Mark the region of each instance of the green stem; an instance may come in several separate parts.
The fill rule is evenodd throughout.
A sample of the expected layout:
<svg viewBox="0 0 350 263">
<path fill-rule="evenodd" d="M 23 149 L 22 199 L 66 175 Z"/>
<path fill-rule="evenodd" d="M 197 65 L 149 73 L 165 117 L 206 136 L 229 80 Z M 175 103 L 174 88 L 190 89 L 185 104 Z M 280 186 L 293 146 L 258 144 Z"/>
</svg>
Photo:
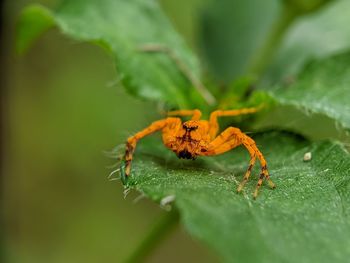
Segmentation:
<svg viewBox="0 0 350 263">
<path fill-rule="evenodd" d="M 271 30 L 265 42 L 262 46 L 253 57 L 253 58 L 248 69 L 248 73 L 252 74 L 254 77 L 259 78 L 269 65 L 273 59 L 273 55 L 279 46 L 282 39 L 286 32 L 289 27 L 300 14 L 300 12 L 294 7 L 288 4 L 284 4 L 282 8 L 283 8 L 278 18 L 273 25 Z"/>
<path fill-rule="evenodd" d="M 126 262 L 130 263 L 134 263 L 143 262 L 154 250 L 157 246 L 177 225 L 179 221 L 179 214 L 175 210 L 171 212 L 166 212 L 153 227 L 149 232 Z"/>
</svg>

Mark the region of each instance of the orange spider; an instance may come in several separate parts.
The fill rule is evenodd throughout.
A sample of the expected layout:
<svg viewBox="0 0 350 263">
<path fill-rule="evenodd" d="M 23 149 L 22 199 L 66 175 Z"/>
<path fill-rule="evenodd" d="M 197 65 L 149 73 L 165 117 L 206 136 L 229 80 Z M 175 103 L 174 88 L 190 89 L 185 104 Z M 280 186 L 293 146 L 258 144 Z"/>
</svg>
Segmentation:
<svg viewBox="0 0 350 263">
<path fill-rule="evenodd" d="M 201 113 L 198 109 L 192 110 L 182 110 L 169 112 L 167 116 L 192 116 L 191 120 L 182 122 L 180 118 L 172 117 L 168 117 L 162 120 L 153 122 L 150 126 L 128 138 L 126 145 L 126 150 L 121 169 L 121 176 L 123 183 L 126 183 L 128 177 L 131 171 L 131 163 L 136 145 L 138 140 L 148 135 L 157 131 L 162 130 L 162 136 L 164 145 L 173 151 L 179 158 L 190 159 L 194 159 L 198 156 L 210 156 L 222 154 L 242 144 L 249 152 L 251 159 L 247 170 L 242 181 L 236 190 L 240 192 L 250 177 L 251 171 L 258 157 L 261 165 L 261 172 L 253 197 L 257 197 L 259 188 L 262 184 L 264 178 L 267 180 L 271 188 L 275 188 L 275 185 L 270 178 L 267 167 L 266 161 L 263 155 L 257 147 L 253 139 L 246 135 L 239 129 L 234 127 L 230 127 L 217 136 L 219 128 L 217 117 L 226 116 L 235 116 L 243 114 L 247 114 L 256 112 L 257 108 L 247 108 L 245 109 L 223 111 L 219 110 L 212 112 L 210 116 L 209 121 L 205 120 L 201 120 Z"/>
</svg>

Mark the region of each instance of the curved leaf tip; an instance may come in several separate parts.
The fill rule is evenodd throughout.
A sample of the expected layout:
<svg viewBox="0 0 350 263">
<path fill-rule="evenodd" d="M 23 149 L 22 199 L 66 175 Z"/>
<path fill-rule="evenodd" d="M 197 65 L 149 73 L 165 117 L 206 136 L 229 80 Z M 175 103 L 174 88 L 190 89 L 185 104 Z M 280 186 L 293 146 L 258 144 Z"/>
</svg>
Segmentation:
<svg viewBox="0 0 350 263">
<path fill-rule="evenodd" d="M 37 4 L 29 6 L 23 10 L 16 27 L 16 31 L 15 42 L 16 50 L 20 55 L 26 52 L 39 36 L 46 32 L 49 29 L 55 25 L 55 22 L 51 11 L 43 6 Z"/>
</svg>

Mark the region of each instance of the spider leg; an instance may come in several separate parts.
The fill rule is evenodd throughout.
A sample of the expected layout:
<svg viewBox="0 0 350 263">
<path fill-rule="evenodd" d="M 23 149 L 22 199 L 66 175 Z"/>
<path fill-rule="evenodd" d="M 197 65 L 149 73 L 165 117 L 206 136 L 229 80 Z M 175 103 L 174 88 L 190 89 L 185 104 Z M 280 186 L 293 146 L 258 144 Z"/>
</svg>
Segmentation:
<svg viewBox="0 0 350 263">
<path fill-rule="evenodd" d="M 255 164 L 256 160 L 256 155 L 254 154 L 251 158 L 249 164 L 249 165 L 245 174 L 243 178 L 243 179 L 239 185 L 237 189 L 237 192 L 241 192 L 244 186 L 249 179 L 249 178 L 251 174 L 251 172 Z"/>
<path fill-rule="evenodd" d="M 206 152 L 204 155 L 208 156 L 213 155 L 218 155 L 226 152 L 242 144 L 235 139 L 230 140 L 232 141 L 228 141 L 224 143 L 217 148 L 215 148 L 211 151 Z M 252 170 L 255 164 L 256 160 L 256 155 L 253 149 L 250 148 L 249 152 L 251 156 L 251 157 L 247 171 L 246 171 L 242 181 L 239 185 L 237 189 L 237 192 L 241 192 L 244 186 L 249 179 Z"/>
<path fill-rule="evenodd" d="M 202 114 L 200 110 L 196 109 L 194 110 L 183 110 L 171 111 L 166 114 L 169 116 L 192 116 L 191 120 L 200 120 L 200 118 Z"/>
<path fill-rule="evenodd" d="M 211 144 L 212 150 L 207 151 L 202 155 L 208 155 L 206 156 L 214 155 L 218 155 L 226 152 L 242 144 L 240 140 L 239 140 L 233 136 L 232 135 L 232 131 L 231 129 L 227 129 L 227 130 L 218 136 Z M 249 146 L 248 145 L 249 152 L 251 156 L 250 162 L 247 170 L 241 183 L 237 188 L 237 192 L 240 192 L 243 188 L 243 187 L 248 180 L 250 176 L 251 172 L 256 160 L 256 155 L 253 149 Z"/>
<path fill-rule="evenodd" d="M 237 191 L 240 192 L 250 177 L 251 171 L 258 157 L 261 165 L 261 171 L 259 179 L 257 185 L 253 194 L 253 197 L 256 198 L 258 194 L 258 191 L 261 186 L 263 182 L 263 178 L 267 180 L 271 188 L 275 188 L 275 185 L 270 178 L 267 167 L 266 161 L 263 155 L 257 147 L 254 140 L 242 132 L 237 128 L 229 127 L 212 141 L 209 146 L 208 150 L 202 154 L 208 156 L 221 154 L 230 150 L 242 144 L 248 151 L 251 157 L 249 165 L 247 170 L 240 185 L 238 186 Z"/>
<path fill-rule="evenodd" d="M 210 126 L 209 133 L 211 139 L 214 140 L 214 139 L 217 134 L 219 130 L 219 125 L 217 119 L 218 117 L 229 116 L 236 116 L 244 114 L 248 114 L 257 112 L 260 109 L 258 108 L 241 108 L 243 109 L 231 110 L 219 110 L 215 111 L 210 114 L 209 123 Z"/>
<path fill-rule="evenodd" d="M 123 183 L 125 184 L 127 183 L 127 179 L 130 174 L 131 170 L 131 163 L 133 158 L 133 154 L 135 150 L 138 139 L 139 140 L 144 137 L 162 129 L 173 122 L 175 118 L 168 118 L 166 119 L 165 119 L 153 122 L 151 125 L 127 139 L 126 146 L 125 154 L 122 162 L 120 172 L 121 170 L 121 178 Z"/>
</svg>

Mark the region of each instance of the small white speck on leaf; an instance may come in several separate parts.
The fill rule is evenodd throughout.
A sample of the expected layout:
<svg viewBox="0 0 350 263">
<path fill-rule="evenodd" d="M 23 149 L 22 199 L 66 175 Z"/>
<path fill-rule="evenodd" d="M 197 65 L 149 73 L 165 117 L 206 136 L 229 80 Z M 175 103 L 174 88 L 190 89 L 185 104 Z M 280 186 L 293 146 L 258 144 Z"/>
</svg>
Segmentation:
<svg viewBox="0 0 350 263">
<path fill-rule="evenodd" d="M 303 161 L 306 162 L 310 161 L 312 159 L 312 155 L 311 152 L 308 152 L 304 154 Z"/>
<path fill-rule="evenodd" d="M 170 203 L 172 203 L 175 199 L 175 195 L 168 195 L 161 199 L 160 204 L 161 208 L 166 209 L 164 210 L 169 211 L 171 210 L 171 206 Z"/>
</svg>

